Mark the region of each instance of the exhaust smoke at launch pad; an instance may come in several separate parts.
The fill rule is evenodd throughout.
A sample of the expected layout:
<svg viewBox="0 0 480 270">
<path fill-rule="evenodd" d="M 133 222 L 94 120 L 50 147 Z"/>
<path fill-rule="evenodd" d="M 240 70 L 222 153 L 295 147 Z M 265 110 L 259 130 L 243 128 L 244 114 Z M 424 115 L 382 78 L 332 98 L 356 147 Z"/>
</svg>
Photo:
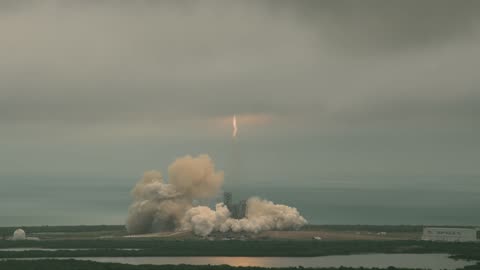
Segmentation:
<svg viewBox="0 0 480 270">
<path fill-rule="evenodd" d="M 175 231 L 184 230 L 193 231 L 196 235 L 205 236 L 213 231 L 228 232 L 226 231 L 256 233 L 267 230 L 276 230 L 297 229 L 308 223 L 295 208 L 254 197 L 246 201 L 245 217 L 238 219 L 233 218 L 231 212 L 224 203 L 218 203 L 214 210 L 206 206 L 193 206 L 194 200 L 212 198 L 219 193 L 224 181 L 224 175 L 222 171 L 217 171 L 213 162 L 208 155 L 200 155 L 196 157 L 188 156 L 179 158 L 168 167 L 168 183 L 164 181 L 161 173 L 157 171 L 150 171 L 145 173 L 143 178 L 137 183 L 132 191 L 133 201 L 129 208 L 126 226 L 129 233 L 138 234 L 165 231 Z"/>
</svg>

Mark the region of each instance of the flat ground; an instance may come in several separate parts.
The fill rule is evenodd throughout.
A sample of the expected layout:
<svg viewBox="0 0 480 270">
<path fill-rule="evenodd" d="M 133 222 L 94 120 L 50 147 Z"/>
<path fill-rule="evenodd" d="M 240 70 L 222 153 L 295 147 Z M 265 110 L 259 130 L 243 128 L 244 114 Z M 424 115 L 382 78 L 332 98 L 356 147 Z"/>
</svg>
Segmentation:
<svg viewBox="0 0 480 270">
<path fill-rule="evenodd" d="M 255 234 L 253 233 L 213 233 L 205 239 L 212 240 L 316 240 L 340 241 L 357 240 L 420 240 L 422 232 L 423 226 L 388 226 L 366 225 L 309 225 L 299 230 L 293 231 L 266 231 Z M 129 235 L 126 231 L 124 226 L 120 225 L 100 225 L 98 226 L 46 226 L 22 227 L 26 232 L 29 237 L 35 237 L 41 240 L 81 240 L 104 239 L 152 239 L 161 238 L 165 240 L 185 240 L 204 239 L 194 235 L 190 232 L 163 232 L 138 235 Z M 0 239 L 9 239 L 17 227 L 0 227 Z"/>
<path fill-rule="evenodd" d="M 313 239 L 315 238 L 321 240 L 419 240 L 421 237 L 421 232 L 394 232 L 390 233 L 384 232 L 360 231 L 345 231 L 325 230 L 305 231 L 299 230 L 301 231 L 268 231 L 260 233 L 256 235 L 257 238 L 276 239 L 283 239 L 302 240 Z"/>
<path fill-rule="evenodd" d="M 247 256 L 302 257 L 370 253 L 442 253 L 451 254 L 454 258 L 463 259 L 480 260 L 480 242 L 463 243 L 418 241 L 423 226 L 376 226 L 354 225 L 329 225 L 315 226 L 309 225 L 298 231 L 269 231 L 256 234 L 234 233 L 215 233 L 205 238 L 196 236 L 189 232 L 167 232 L 129 236 L 123 226 L 104 226 L 22 227 L 30 237 L 38 237 L 37 241 L 20 241 L 0 240 L 0 269 L 61 269 L 60 265 L 47 265 L 43 268 L 39 268 L 37 262 L 23 264 L 15 261 L 3 261 L 9 258 L 45 258 L 60 257 L 64 258 L 81 257 L 125 257 L 166 256 Z M 16 228 L 0 228 L 0 234 L 8 238 Z M 105 265 L 89 265 L 84 268 L 69 266 L 64 268 L 91 269 Z M 113 269 L 114 265 L 107 265 L 105 269 Z M 479 269 L 480 264 L 468 269 Z"/>
</svg>

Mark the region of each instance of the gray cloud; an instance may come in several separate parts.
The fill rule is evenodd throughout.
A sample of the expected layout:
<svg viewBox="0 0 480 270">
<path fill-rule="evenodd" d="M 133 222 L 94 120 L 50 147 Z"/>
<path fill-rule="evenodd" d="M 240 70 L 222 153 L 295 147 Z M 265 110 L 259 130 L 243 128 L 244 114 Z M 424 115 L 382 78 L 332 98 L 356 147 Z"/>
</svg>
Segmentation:
<svg viewBox="0 0 480 270">
<path fill-rule="evenodd" d="M 435 46 L 440 43 L 453 39 L 473 35 L 478 25 L 478 15 L 480 11 L 480 4 L 476 1 L 462 1 L 454 4 L 450 1 L 416 1 L 412 0 L 402 1 L 387 1 L 373 0 L 358 2 L 349 0 L 331 1 L 274 1 L 271 6 L 296 10 L 299 19 L 318 29 L 319 34 L 324 35 L 326 39 L 334 45 L 343 47 L 345 51 L 349 50 L 354 53 L 367 51 L 371 54 L 385 53 L 394 50 L 404 50 Z"/>
<path fill-rule="evenodd" d="M 15 1 L 5 2 L 0 17 L 0 29 L 4 35 L 0 47 L 0 82 L 0 125 L 7 128 L 11 138 L 26 129 L 34 132 L 35 136 L 73 129 L 77 131 L 97 129 L 99 133 L 113 133 L 121 137 L 118 127 L 144 129 L 140 133 L 149 134 L 152 123 L 165 129 L 178 127 L 178 123 L 202 122 L 207 119 L 234 114 L 268 114 L 279 120 L 274 123 L 285 129 L 303 122 L 322 121 L 317 125 L 347 125 L 362 123 L 382 126 L 400 121 L 408 127 L 422 121 L 431 122 L 441 118 L 444 124 L 471 125 L 472 119 L 478 117 L 477 104 L 480 81 L 476 75 L 479 65 L 479 6 L 476 1 L 447 2 L 443 1 L 366 1 L 269 1 L 265 2 L 185 1 L 96 2 L 74 1 Z"/>
</svg>

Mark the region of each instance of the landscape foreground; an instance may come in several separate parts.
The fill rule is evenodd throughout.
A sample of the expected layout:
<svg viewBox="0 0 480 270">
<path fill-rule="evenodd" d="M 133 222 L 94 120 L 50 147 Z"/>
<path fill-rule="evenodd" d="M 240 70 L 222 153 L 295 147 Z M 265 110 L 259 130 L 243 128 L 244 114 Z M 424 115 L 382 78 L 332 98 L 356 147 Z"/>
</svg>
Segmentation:
<svg viewBox="0 0 480 270">
<path fill-rule="evenodd" d="M 298 231 L 273 231 L 256 234 L 231 233 L 227 234 L 216 234 L 202 238 L 187 232 L 165 233 L 132 236 L 127 234 L 123 226 L 55 226 L 23 227 L 30 238 L 36 240 L 13 241 L 9 240 L 10 233 L 16 228 L 10 227 L 0 228 L 0 235 L 4 236 L 0 242 L 0 269 L 169 269 L 235 269 L 239 267 L 223 265 L 212 266 L 190 265 L 134 265 L 102 262 L 82 261 L 71 259 L 83 257 L 130 257 L 195 256 L 257 257 L 308 257 L 338 255 L 364 254 L 449 254 L 453 259 L 471 260 L 473 264 L 459 269 L 480 269 L 480 242 L 433 242 L 420 240 L 422 226 L 390 226 L 338 225 L 308 226 Z M 245 266 L 240 269 L 267 269 L 260 267 Z M 321 268 L 324 269 L 366 269 L 364 268 Z M 289 267 L 281 269 L 298 269 Z M 391 267 L 387 269 L 403 269 Z"/>
</svg>

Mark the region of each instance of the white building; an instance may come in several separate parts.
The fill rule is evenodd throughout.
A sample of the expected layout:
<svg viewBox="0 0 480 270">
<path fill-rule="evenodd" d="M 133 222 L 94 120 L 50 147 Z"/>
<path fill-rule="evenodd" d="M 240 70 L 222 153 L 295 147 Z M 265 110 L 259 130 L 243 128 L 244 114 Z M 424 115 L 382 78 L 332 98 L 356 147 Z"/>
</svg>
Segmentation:
<svg viewBox="0 0 480 270">
<path fill-rule="evenodd" d="M 438 241 L 461 242 L 466 242 L 477 241 L 477 233 L 476 229 L 464 228 L 449 228 L 429 227 L 425 227 L 423 230 L 422 240 L 431 241 Z"/>
<path fill-rule="evenodd" d="M 26 235 L 25 231 L 19 228 L 20 229 L 15 230 L 12 237 L 12 240 L 26 240 Z"/>
</svg>

